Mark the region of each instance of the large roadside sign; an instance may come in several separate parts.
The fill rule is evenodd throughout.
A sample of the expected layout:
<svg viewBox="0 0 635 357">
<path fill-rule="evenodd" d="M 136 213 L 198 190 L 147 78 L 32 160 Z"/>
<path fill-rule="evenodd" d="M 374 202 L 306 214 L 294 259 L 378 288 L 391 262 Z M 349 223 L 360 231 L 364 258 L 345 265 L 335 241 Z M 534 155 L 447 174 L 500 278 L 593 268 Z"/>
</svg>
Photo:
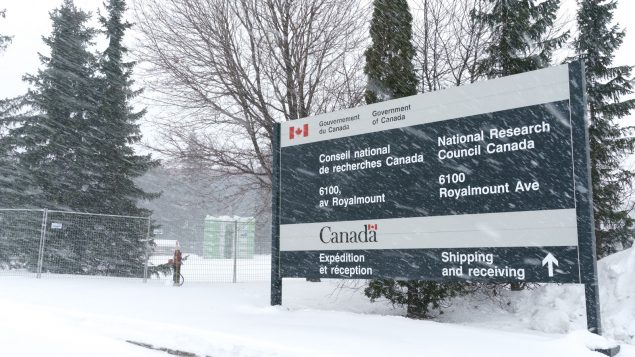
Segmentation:
<svg viewBox="0 0 635 357">
<path fill-rule="evenodd" d="M 536 282 L 593 283 L 595 279 L 595 260 L 586 126 L 584 112 L 584 85 L 582 65 L 575 63 L 555 67 L 282 123 L 278 129 L 279 145 L 274 156 L 274 270 L 278 277 L 377 278 L 503 282 Z"/>
</svg>

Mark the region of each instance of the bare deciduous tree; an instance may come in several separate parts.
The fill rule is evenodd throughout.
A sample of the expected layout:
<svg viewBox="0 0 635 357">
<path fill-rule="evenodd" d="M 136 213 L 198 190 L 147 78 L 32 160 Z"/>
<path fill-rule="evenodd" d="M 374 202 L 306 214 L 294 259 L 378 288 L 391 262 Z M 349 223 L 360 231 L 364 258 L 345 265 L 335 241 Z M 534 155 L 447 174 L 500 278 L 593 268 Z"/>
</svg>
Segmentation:
<svg viewBox="0 0 635 357">
<path fill-rule="evenodd" d="M 433 91 L 476 81 L 479 77 L 476 66 L 477 61 L 483 57 L 488 38 L 488 34 L 484 25 L 474 19 L 471 15 L 472 9 L 482 9 L 487 3 L 483 0 L 459 0 L 450 2 L 441 0 L 416 0 L 413 4 L 413 15 L 415 19 L 413 38 L 417 51 L 416 66 L 420 79 L 420 92 L 426 92 Z"/>
<path fill-rule="evenodd" d="M 453 41 L 444 45 L 444 52 L 448 55 L 451 76 L 450 81 L 452 85 L 456 86 L 476 82 L 481 76 L 477 69 L 477 63 L 485 56 L 485 50 L 489 40 L 490 36 L 486 26 L 481 22 L 476 20 L 472 15 L 472 11 L 484 11 L 487 6 L 491 6 L 484 0 L 462 0 L 454 2 L 453 20 L 451 27 L 451 32 L 456 34 L 452 37 Z"/>
<path fill-rule="evenodd" d="M 452 13 L 447 10 L 447 6 L 442 1 L 434 0 L 418 0 L 413 7 L 414 26 L 413 39 L 416 49 L 415 66 L 418 72 L 420 86 L 419 92 L 428 92 L 438 90 L 444 87 L 444 81 L 448 75 L 449 69 L 449 64 L 444 51 L 444 42 L 448 41 L 451 35 L 449 29 Z"/>
<path fill-rule="evenodd" d="M 176 115 L 164 118 L 158 122 L 162 136 L 162 144 L 153 146 L 173 158 L 193 159 L 206 163 L 214 172 L 229 176 L 239 175 L 250 180 L 244 187 L 269 191 L 271 171 L 270 162 L 273 123 L 300 118 L 320 113 L 358 105 L 361 101 L 365 83 L 362 72 L 368 9 L 355 1 L 305 0 L 137 0 L 135 10 L 138 26 L 143 36 L 140 43 L 139 58 L 147 63 L 150 90 L 160 94 L 155 99 L 170 105 Z"/>
</svg>

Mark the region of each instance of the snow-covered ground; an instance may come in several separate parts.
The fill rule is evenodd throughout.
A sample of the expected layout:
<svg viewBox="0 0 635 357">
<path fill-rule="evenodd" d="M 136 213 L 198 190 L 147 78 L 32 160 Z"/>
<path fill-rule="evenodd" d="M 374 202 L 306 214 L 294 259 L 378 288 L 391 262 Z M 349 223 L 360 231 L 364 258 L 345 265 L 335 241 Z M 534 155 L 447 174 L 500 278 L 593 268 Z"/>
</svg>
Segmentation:
<svg viewBox="0 0 635 357">
<path fill-rule="evenodd" d="M 496 297 L 472 296 L 458 299 L 433 321 L 416 321 L 402 317 L 403 309 L 395 309 L 385 302 L 371 303 L 362 295 L 359 282 L 347 282 L 343 288 L 340 281 L 308 282 L 296 279 L 284 279 L 283 307 L 269 307 L 269 283 L 209 284 L 191 283 L 175 289 L 164 281 L 152 281 L 147 284 L 127 279 L 47 278 L 38 280 L 30 276 L 2 277 L 0 293 L 0 356 L 166 356 L 164 352 L 151 350 L 125 341 L 132 341 L 209 356 L 465 356 L 473 357 L 510 356 L 602 356 L 588 350 L 587 345 L 602 346 L 606 339 L 584 332 L 584 309 L 581 286 L 552 285 L 518 293 L 505 293 Z M 600 261 L 600 273 L 605 335 L 618 340 L 623 348 L 619 356 L 635 357 L 635 324 L 635 250 L 631 249 Z"/>
</svg>

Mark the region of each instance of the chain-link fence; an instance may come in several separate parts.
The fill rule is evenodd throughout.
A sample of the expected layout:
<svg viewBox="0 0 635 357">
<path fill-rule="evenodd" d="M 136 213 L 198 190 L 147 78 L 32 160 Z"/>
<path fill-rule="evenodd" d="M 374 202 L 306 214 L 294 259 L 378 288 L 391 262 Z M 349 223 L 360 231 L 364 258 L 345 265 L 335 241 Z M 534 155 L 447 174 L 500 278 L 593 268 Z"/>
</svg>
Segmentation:
<svg viewBox="0 0 635 357">
<path fill-rule="evenodd" d="M 87 214 L 74 212 L 46 211 L 45 218 L 41 270 L 45 274 L 63 274 L 101 276 L 143 278 L 147 253 L 149 248 L 149 234 L 150 222 L 147 217 Z"/>
<path fill-rule="evenodd" d="M 163 221 L 158 228 L 153 228 L 154 242 L 156 246 L 150 259 L 150 266 L 158 266 L 165 263 L 171 258 L 177 241 L 179 242 L 184 260 L 180 271 L 186 282 L 235 282 L 266 281 L 270 279 L 271 242 L 269 234 L 264 235 L 253 217 L 209 217 L 196 221 Z"/>
<path fill-rule="evenodd" d="M 44 228 L 44 210 L 3 210 L 0 210 L 0 273 L 4 276 L 9 276 L 37 274 L 40 258 L 42 236 Z"/>
<path fill-rule="evenodd" d="M 146 217 L 92 214 L 41 209 L 0 209 L 0 275 L 7 276 L 34 275 L 38 277 L 57 277 L 71 275 L 81 275 L 99 277 L 118 277 L 143 278 L 147 275 L 146 264 L 152 245 L 149 240 L 150 220 Z"/>
<path fill-rule="evenodd" d="M 16 276 L 57 277 L 81 275 L 95 277 L 118 277 L 171 280 L 171 267 L 167 262 L 172 258 L 177 241 L 179 240 L 184 261 L 180 271 L 186 282 L 232 282 L 265 281 L 270 279 L 270 239 L 262 239 L 254 219 L 237 217 L 219 219 L 212 217 L 196 222 L 152 223 L 148 217 L 141 217 L 95 214 L 39 209 L 0 209 L 0 276 Z"/>
</svg>

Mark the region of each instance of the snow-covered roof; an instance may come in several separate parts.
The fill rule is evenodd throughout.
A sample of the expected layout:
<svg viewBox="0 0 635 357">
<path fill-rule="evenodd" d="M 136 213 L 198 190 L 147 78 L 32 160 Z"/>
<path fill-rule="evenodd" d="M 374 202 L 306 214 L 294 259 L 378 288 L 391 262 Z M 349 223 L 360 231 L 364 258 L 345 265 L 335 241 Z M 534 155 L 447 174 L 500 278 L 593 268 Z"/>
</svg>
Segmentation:
<svg viewBox="0 0 635 357">
<path fill-rule="evenodd" d="M 205 220 L 220 221 L 229 221 L 234 222 L 232 221 L 245 222 L 251 222 L 255 221 L 255 217 L 250 217 L 230 216 L 215 216 L 207 215 L 205 219 Z"/>
<path fill-rule="evenodd" d="M 177 240 L 161 239 L 155 239 L 154 241 L 158 248 L 159 247 L 175 247 L 177 242 Z"/>
</svg>

